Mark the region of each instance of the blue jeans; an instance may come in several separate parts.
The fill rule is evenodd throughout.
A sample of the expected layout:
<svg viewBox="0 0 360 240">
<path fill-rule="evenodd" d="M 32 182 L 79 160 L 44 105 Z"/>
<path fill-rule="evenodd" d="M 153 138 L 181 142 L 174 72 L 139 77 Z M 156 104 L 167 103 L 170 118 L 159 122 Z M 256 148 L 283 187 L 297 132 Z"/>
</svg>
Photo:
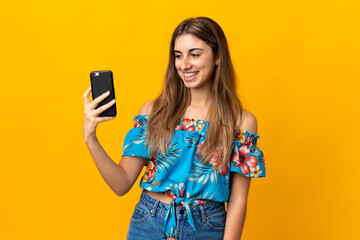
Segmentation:
<svg viewBox="0 0 360 240">
<path fill-rule="evenodd" d="M 196 206 L 191 206 L 191 210 L 195 225 L 196 232 L 191 226 L 188 221 L 188 218 L 185 207 L 181 206 L 176 206 L 177 231 L 178 235 L 176 239 L 181 240 L 189 240 L 193 239 L 200 240 L 223 240 L 226 218 L 225 204 L 222 202 L 210 202 L 205 204 Z M 163 230 L 166 210 L 168 209 L 170 205 L 153 198 L 143 191 L 133 213 L 130 223 L 127 235 L 127 240 L 162 240 Z"/>
</svg>

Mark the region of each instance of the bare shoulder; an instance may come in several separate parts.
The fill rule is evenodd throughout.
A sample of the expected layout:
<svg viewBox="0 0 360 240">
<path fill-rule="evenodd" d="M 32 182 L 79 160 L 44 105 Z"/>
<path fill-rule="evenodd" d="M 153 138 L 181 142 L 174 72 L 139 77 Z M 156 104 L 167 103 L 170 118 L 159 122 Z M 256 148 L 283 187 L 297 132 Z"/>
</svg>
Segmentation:
<svg viewBox="0 0 360 240">
<path fill-rule="evenodd" d="M 139 110 L 138 115 L 149 115 L 151 114 L 154 101 L 154 99 L 152 99 L 146 102 L 141 106 Z"/>
<path fill-rule="evenodd" d="M 255 134 L 257 134 L 257 120 L 255 116 L 249 111 L 245 109 L 243 109 L 243 113 L 240 120 L 239 128 L 245 131 L 247 131 L 251 132 Z"/>
</svg>

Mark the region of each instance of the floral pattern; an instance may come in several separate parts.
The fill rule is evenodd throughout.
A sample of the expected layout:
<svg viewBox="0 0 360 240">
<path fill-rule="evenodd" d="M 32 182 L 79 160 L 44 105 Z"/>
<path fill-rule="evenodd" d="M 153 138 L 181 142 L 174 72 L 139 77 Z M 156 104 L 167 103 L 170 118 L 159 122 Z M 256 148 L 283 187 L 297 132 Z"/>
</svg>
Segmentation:
<svg viewBox="0 0 360 240">
<path fill-rule="evenodd" d="M 153 184 L 155 179 L 156 179 L 157 169 L 156 164 L 157 166 L 156 159 L 157 158 L 152 158 L 148 160 L 148 163 L 144 174 L 142 178 L 142 181 L 143 183 L 148 182 L 149 184 Z"/>
<path fill-rule="evenodd" d="M 177 239 L 175 211 L 177 203 L 183 205 L 187 210 L 190 225 L 196 230 L 192 218 L 190 208 L 191 204 L 197 205 L 206 203 L 208 201 L 215 201 L 224 202 L 228 201 L 230 190 L 230 186 L 229 181 L 231 172 L 236 172 L 248 177 L 265 177 L 265 161 L 263 153 L 257 146 L 257 142 L 259 135 L 239 129 L 234 131 L 234 137 L 232 158 L 228 164 L 221 164 L 222 147 L 218 146 L 206 164 L 200 161 L 203 152 L 205 139 L 207 130 L 210 123 L 204 120 L 184 118 L 180 119 L 174 130 L 173 138 L 165 155 L 160 154 L 155 158 L 149 158 L 149 150 L 145 145 L 145 139 L 147 132 L 147 121 L 150 115 L 136 115 L 134 119 L 134 126 L 127 134 L 124 141 L 123 156 L 135 156 L 148 158 L 145 172 L 140 182 L 140 188 L 156 192 L 162 192 L 173 199 L 167 212 L 163 232 L 163 239 Z"/>
</svg>

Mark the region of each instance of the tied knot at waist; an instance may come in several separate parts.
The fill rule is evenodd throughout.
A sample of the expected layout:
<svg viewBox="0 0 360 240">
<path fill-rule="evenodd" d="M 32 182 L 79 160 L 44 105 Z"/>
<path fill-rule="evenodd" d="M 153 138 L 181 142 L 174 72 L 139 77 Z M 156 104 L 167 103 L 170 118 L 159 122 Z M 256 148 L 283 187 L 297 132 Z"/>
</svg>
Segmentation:
<svg viewBox="0 0 360 240">
<path fill-rule="evenodd" d="M 177 218 L 180 217 L 175 215 L 178 214 L 182 215 L 186 214 L 188 222 L 192 228 L 196 231 L 196 229 L 190 205 L 194 206 L 199 206 L 199 210 L 200 210 L 203 217 L 203 221 L 206 220 L 204 207 L 202 205 L 206 203 L 213 202 L 215 201 L 211 200 L 196 199 L 196 196 L 191 198 L 188 194 L 184 194 L 184 191 L 182 190 L 182 186 L 175 185 L 172 190 L 168 189 L 164 194 L 172 198 L 168 208 L 165 215 L 165 219 L 163 231 L 163 240 L 176 239 L 177 233 Z M 181 210 L 177 212 L 175 207 L 182 205 L 186 210 L 185 212 Z M 198 209 L 194 208 L 193 210 L 198 213 Z M 184 195 L 188 196 L 188 198 L 185 198 Z"/>
<path fill-rule="evenodd" d="M 176 230 L 175 230 L 177 225 L 176 221 L 176 206 L 180 206 L 181 204 L 184 208 L 185 207 L 188 220 L 188 221 L 192 228 L 196 231 L 195 225 L 190 206 L 191 205 L 195 206 L 205 204 L 207 201 L 201 199 L 189 198 L 185 198 L 183 192 L 181 188 L 177 188 L 179 189 L 176 189 L 175 194 L 173 192 L 169 190 L 165 192 L 166 195 L 172 198 L 172 200 L 169 205 L 170 205 L 165 215 L 165 222 L 164 227 L 163 236 L 169 236 L 174 234 Z"/>
<path fill-rule="evenodd" d="M 167 221 L 173 220 L 175 223 L 175 227 L 176 225 L 176 206 L 177 206 L 181 205 L 185 207 L 188 218 L 188 221 L 194 230 L 195 232 L 196 230 L 193 217 L 192 216 L 190 205 L 195 201 L 192 199 L 188 199 L 181 197 L 175 197 L 170 203 L 170 205 L 167 211 L 165 219 L 165 223 L 166 225 Z"/>
</svg>

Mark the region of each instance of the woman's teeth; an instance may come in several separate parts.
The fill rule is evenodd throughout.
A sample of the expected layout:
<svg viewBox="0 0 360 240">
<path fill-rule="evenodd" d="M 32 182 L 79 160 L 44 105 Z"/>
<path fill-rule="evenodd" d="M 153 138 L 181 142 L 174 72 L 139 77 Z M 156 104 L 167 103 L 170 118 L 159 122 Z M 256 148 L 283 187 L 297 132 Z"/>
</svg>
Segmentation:
<svg viewBox="0 0 360 240">
<path fill-rule="evenodd" d="M 193 72 L 191 73 L 184 73 L 185 78 L 186 77 L 190 77 L 195 75 L 199 72 Z"/>
</svg>

